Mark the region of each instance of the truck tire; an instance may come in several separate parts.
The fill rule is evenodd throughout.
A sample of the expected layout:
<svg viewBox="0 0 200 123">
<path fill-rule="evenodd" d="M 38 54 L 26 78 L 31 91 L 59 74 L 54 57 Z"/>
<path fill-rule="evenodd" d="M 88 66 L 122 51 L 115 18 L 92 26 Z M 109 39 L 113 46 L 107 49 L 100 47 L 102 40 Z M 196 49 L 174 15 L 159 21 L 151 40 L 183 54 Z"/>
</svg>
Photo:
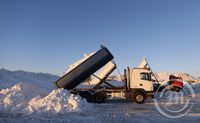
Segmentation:
<svg viewBox="0 0 200 123">
<path fill-rule="evenodd" d="M 106 94 L 103 92 L 96 92 L 94 95 L 94 102 L 97 103 L 103 103 L 104 102 L 106 98 Z"/>
<path fill-rule="evenodd" d="M 134 97 L 135 102 L 139 104 L 145 103 L 144 102 L 146 98 L 145 94 L 143 92 L 137 91 L 139 92 L 135 92 Z"/>
</svg>

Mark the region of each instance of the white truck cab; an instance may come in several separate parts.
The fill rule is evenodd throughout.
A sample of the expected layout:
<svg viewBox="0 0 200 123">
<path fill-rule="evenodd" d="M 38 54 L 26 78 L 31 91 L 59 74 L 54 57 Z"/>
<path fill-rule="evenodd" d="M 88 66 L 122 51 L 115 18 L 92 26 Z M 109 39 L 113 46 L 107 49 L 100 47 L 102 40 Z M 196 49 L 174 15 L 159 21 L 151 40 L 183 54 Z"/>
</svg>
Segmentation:
<svg viewBox="0 0 200 123">
<path fill-rule="evenodd" d="M 129 69 L 125 70 L 125 77 L 127 88 L 125 94 L 125 98 L 128 100 L 133 100 L 138 103 L 142 103 L 148 98 L 153 98 L 153 82 L 151 78 L 151 73 L 150 69 L 146 68 L 131 68 L 133 69 L 127 68 Z"/>
<path fill-rule="evenodd" d="M 150 69 L 146 68 L 127 68 L 124 73 L 124 84 L 125 82 L 124 88 L 120 89 L 118 89 L 114 88 L 109 91 L 110 93 L 108 93 L 108 89 L 106 94 L 110 94 L 111 99 L 112 98 L 123 98 L 130 101 L 134 101 L 138 103 L 138 104 L 142 104 L 146 99 L 152 99 L 153 97 L 154 92 L 153 88 L 152 73 Z"/>
<path fill-rule="evenodd" d="M 148 69 L 136 68 L 132 68 L 134 69 L 130 69 L 130 79 L 128 80 L 130 84 L 130 89 L 144 89 L 146 91 L 153 91 L 153 84 L 151 78 L 151 73 Z"/>
</svg>

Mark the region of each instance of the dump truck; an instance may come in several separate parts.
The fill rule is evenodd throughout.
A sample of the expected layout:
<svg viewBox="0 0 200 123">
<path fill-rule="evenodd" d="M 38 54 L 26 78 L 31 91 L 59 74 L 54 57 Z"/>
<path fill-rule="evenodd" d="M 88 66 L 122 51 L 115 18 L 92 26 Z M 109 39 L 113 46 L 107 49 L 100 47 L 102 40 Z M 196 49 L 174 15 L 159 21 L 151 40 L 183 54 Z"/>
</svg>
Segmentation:
<svg viewBox="0 0 200 123">
<path fill-rule="evenodd" d="M 144 103 L 147 98 L 151 99 L 154 97 L 154 93 L 152 75 L 152 71 L 144 66 L 142 67 L 131 68 L 127 67 L 124 71 L 124 74 L 122 78 L 123 78 L 121 82 L 124 83 L 120 86 L 116 85 L 114 85 L 108 81 L 107 82 L 107 77 L 117 68 L 116 64 L 114 61 L 114 57 L 111 53 L 107 48 L 102 46 L 100 50 L 96 52 L 85 60 L 70 71 L 56 81 L 55 83 L 58 88 L 63 88 L 68 90 L 73 94 L 77 94 L 84 98 L 89 102 L 93 102 L 100 103 L 104 102 L 106 99 L 111 98 L 121 98 L 130 101 L 134 101 L 139 104 L 140 104 Z M 84 88 L 78 86 L 82 83 L 86 81 L 86 80 L 93 84 L 93 86 Z M 92 75 L 93 77 L 94 78 L 88 80 Z"/>
</svg>

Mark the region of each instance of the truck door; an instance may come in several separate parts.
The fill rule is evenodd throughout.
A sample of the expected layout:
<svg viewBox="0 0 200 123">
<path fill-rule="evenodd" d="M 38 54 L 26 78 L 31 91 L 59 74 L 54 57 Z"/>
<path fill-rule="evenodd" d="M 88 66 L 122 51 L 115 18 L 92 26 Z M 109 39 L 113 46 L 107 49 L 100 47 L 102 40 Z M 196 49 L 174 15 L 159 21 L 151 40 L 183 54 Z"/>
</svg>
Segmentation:
<svg viewBox="0 0 200 123">
<path fill-rule="evenodd" d="M 142 88 L 146 91 L 153 91 L 153 84 L 151 78 L 151 74 L 147 72 L 144 72 L 140 73 L 140 88 Z"/>
</svg>

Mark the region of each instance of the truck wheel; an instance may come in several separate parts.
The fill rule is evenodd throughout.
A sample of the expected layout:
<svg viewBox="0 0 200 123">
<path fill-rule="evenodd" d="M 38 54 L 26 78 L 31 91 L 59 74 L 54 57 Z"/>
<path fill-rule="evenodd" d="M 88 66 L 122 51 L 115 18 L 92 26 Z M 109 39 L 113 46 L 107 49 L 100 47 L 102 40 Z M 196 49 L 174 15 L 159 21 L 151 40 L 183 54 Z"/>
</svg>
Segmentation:
<svg viewBox="0 0 200 123">
<path fill-rule="evenodd" d="M 140 92 L 136 92 L 134 96 L 134 101 L 135 99 L 136 103 L 140 104 L 144 103 L 144 102 L 146 98 L 144 93 Z"/>
<path fill-rule="evenodd" d="M 94 101 L 97 103 L 103 103 L 104 102 L 106 98 L 106 94 L 103 92 L 98 92 L 94 94 Z"/>
</svg>

